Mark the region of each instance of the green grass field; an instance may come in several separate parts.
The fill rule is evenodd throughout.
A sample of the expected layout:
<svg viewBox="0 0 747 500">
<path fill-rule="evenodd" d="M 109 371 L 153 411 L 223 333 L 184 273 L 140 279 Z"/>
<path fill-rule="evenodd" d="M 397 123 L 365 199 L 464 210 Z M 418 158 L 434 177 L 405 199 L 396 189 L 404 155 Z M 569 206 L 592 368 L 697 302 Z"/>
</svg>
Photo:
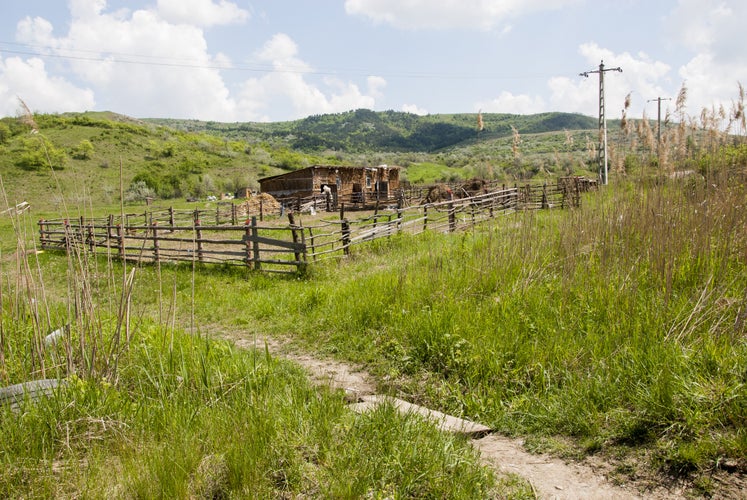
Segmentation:
<svg viewBox="0 0 747 500">
<path fill-rule="evenodd" d="M 303 349 L 366 365 L 384 392 L 489 425 L 502 433 L 525 437 L 528 447 L 577 458 L 592 454 L 620 463 L 622 480 L 653 474 L 662 481 L 686 480 L 693 495 L 718 495 L 720 482 L 747 472 L 747 225 L 745 171 L 747 148 L 736 144 L 689 160 L 703 175 L 676 181 L 643 171 L 615 172 L 613 184 L 584 196 L 581 209 L 515 213 L 469 231 L 447 234 L 400 235 L 356 248 L 348 259 L 315 263 L 305 275 L 271 276 L 241 268 L 160 265 L 136 267 L 84 254 L 36 253 L 36 220 L 54 209 L 0 218 L 0 378 L 3 386 L 39 378 L 65 378 L 69 383 L 53 398 L 14 411 L 0 407 L 0 495 L 7 497 L 344 497 L 436 497 L 441 498 L 532 497 L 525 484 L 504 480 L 483 467 L 467 441 L 438 433 L 431 425 L 385 408 L 361 417 L 347 411 L 342 394 L 312 387 L 299 368 L 264 351 L 240 350 L 212 335 L 237 338 L 268 334 L 288 339 Z M 82 201 L 50 186 L 72 214 L 103 211 L 104 205 Z M 67 324 L 63 341 L 47 346 L 45 336 Z"/>
</svg>

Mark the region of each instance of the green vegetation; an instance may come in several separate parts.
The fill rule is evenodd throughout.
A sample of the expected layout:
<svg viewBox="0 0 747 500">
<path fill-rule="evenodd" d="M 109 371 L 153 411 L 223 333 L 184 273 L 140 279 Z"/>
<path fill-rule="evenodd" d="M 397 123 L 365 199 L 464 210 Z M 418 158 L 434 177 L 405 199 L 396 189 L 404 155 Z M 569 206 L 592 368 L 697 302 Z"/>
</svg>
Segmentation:
<svg viewBox="0 0 747 500">
<path fill-rule="evenodd" d="M 465 443 L 437 431 L 432 425 L 414 417 L 401 417 L 389 406 L 358 417 L 346 409 L 341 395 L 317 392 L 298 369 L 258 351 L 241 352 L 223 342 L 163 330 L 153 325 L 143 325 L 121 359 L 117 379 L 69 377 L 67 386 L 53 398 L 23 405 L 20 413 L 0 408 L 1 461 L 0 492 L 4 498 L 84 496 L 90 498 L 188 498 L 267 497 L 300 495 L 351 498 L 396 491 L 401 496 L 467 498 L 487 497 L 492 475 L 477 465 L 476 455 Z M 14 334 L 9 340 L 13 343 L 19 341 Z"/>
<path fill-rule="evenodd" d="M 311 151 L 335 150 L 358 153 L 373 151 L 380 152 L 433 152 L 460 145 L 477 139 L 477 113 L 421 116 L 396 111 L 376 112 L 364 109 L 341 113 L 311 116 L 300 120 L 271 124 L 253 123 L 249 124 L 153 119 L 145 121 L 183 130 L 212 133 L 224 137 L 233 137 L 243 139 L 248 136 L 259 137 L 274 144 L 284 144 L 296 150 Z M 526 116 L 522 115 L 484 113 L 483 118 L 485 130 L 479 134 L 481 139 L 488 140 L 512 136 L 512 125 L 522 134 L 530 135 L 548 132 L 561 132 L 565 130 L 587 130 L 596 128 L 596 120 L 583 115 L 564 113 L 545 113 Z"/>
<path fill-rule="evenodd" d="M 246 187 L 258 189 L 257 179 L 317 164 L 379 165 L 390 164 L 404 167 L 403 177 L 413 182 L 431 183 L 479 177 L 509 182 L 571 174 L 590 175 L 594 157 L 588 151 L 594 121 L 587 117 L 558 113 L 525 116 L 484 114 L 485 129 L 477 136 L 475 114 L 418 116 L 405 113 L 360 111 L 314 117 L 294 122 L 270 124 L 227 124 L 178 120 L 136 120 L 109 112 L 0 118 L 0 171 L 10 203 L 32 200 L 40 210 L 62 209 L 61 193 L 76 203 L 86 200 L 91 206 L 117 205 L 121 193 L 128 202 L 145 199 L 134 194 L 147 190 L 149 198 L 172 200 L 230 193 Z"/>
<path fill-rule="evenodd" d="M 77 255 L 32 252 L 37 214 L 0 218 L 0 378 L 5 385 L 33 379 L 66 377 L 68 384 L 53 398 L 23 405 L 20 413 L 0 408 L 0 494 L 21 497 L 264 497 L 283 496 L 475 498 L 493 496 L 526 497 L 526 487 L 491 475 L 465 441 L 437 433 L 431 425 L 385 407 L 362 417 L 346 411 L 342 393 L 312 387 L 296 366 L 273 357 L 267 350 L 241 350 L 212 336 L 249 339 L 264 333 L 284 338 L 306 350 L 366 364 L 384 392 L 492 426 L 499 432 L 526 437 L 527 447 L 577 458 L 595 454 L 613 462 L 619 480 L 653 476 L 687 482 L 694 494 L 717 495 L 730 474 L 747 472 L 747 206 L 747 146 L 739 135 L 674 127 L 665 138 L 666 149 L 657 156 L 644 123 L 612 139 L 611 185 L 585 196 L 578 210 L 513 213 L 465 233 L 401 235 L 356 248 L 347 260 L 316 262 L 305 275 L 276 277 L 241 269 L 192 266 L 135 267 Z M 303 153 L 281 141 L 251 142 L 96 116 L 35 116 L 40 133 L 32 135 L 15 120 L 2 121 L 3 183 L 28 177 L 27 194 L 43 185 L 55 196 L 67 195 L 63 182 L 75 179 L 86 162 L 102 161 L 111 142 L 94 140 L 80 131 L 111 134 L 126 142 L 127 164 L 147 166 L 128 171 L 129 195 L 185 193 L 182 178 L 207 191 L 222 170 L 211 161 L 253 158 L 256 168 L 293 169 L 307 161 L 401 160 L 411 180 L 431 181 L 451 173 L 527 178 L 576 173 L 588 167 L 588 135 L 583 131 L 526 135 L 518 128 L 491 140 L 469 140 L 458 149 L 437 152 Z M 44 168 L 24 170 L 16 161 L 33 151 L 31 140 L 50 156 Z M 71 210 L 100 212 L 106 208 L 84 197 L 82 204 L 68 198 Z M 75 159 L 70 152 L 88 139 L 93 147 L 90 160 Z M 47 333 L 68 324 L 62 342 L 44 347 Z M 417 128 L 415 116 L 391 114 L 390 123 Z M 459 127 L 465 117 L 448 117 L 442 136 Z M 64 152 L 66 161 L 55 166 L 53 147 Z M 250 124 L 243 131 L 253 134 L 262 127 Z M 347 116 L 375 119 L 357 112 Z"/>
</svg>

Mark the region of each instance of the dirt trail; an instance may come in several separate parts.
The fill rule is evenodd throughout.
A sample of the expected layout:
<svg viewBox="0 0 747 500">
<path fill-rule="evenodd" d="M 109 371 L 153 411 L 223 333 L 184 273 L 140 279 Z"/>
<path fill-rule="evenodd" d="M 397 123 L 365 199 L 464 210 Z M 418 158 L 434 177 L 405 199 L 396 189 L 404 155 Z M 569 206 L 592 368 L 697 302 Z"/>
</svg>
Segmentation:
<svg viewBox="0 0 747 500">
<path fill-rule="evenodd" d="M 531 454 L 524 449 L 522 441 L 495 434 L 491 434 L 471 442 L 481 454 L 482 461 L 500 473 L 516 474 L 529 482 L 538 498 L 558 500 L 599 499 L 611 500 L 643 498 L 661 500 L 672 498 L 683 498 L 685 491 L 675 491 L 658 488 L 654 491 L 646 491 L 644 495 L 631 487 L 617 486 L 608 481 L 601 470 L 585 463 L 567 463 L 560 459 L 542 454 Z M 306 369 L 315 383 L 345 390 L 352 403 L 362 396 L 375 394 L 376 387 L 370 375 L 347 364 L 332 360 L 323 360 L 312 355 L 294 350 L 287 343 L 268 337 L 247 338 L 230 338 L 237 346 L 245 348 L 256 347 L 263 350 L 266 346 L 273 355 L 294 361 Z"/>
</svg>

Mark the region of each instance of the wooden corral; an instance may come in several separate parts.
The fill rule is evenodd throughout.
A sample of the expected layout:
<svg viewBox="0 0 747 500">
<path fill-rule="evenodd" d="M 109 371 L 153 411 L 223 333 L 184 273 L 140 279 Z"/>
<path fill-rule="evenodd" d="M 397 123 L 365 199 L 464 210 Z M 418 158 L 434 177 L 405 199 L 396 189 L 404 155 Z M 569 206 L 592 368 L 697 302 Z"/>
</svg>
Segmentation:
<svg viewBox="0 0 747 500">
<path fill-rule="evenodd" d="M 327 198 L 331 207 L 336 207 L 338 203 L 345 203 L 349 206 L 363 206 L 377 201 L 394 199 L 400 188 L 400 167 L 382 165 L 372 167 L 315 165 L 307 168 L 259 180 L 262 193 L 267 193 L 279 200 L 285 201 L 317 197 Z"/>
<path fill-rule="evenodd" d="M 579 207 L 580 193 L 585 184 L 581 178 L 568 178 L 556 184 L 531 185 L 504 187 L 474 196 L 436 201 L 414 206 L 376 207 L 372 215 L 353 220 L 346 217 L 345 205 L 341 205 L 339 220 L 330 220 L 328 214 L 303 224 L 294 212 L 287 212 L 288 224 L 259 224 L 256 216 L 243 220 L 242 204 L 220 203 L 216 209 L 187 211 L 173 209 L 92 219 L 76 219 L 39 220 L 39 236 L 42 249 L 56 249 L 105 255 L 109 258 L 141 262 L 187 262 L 246 266 L 257 270 L 283 272 L 302 272 L 310 261 L 349 254 L 352 246 L 403 232 L 414 235 L 427 231 L 451 232 L 476 225 L 502 215 L 524 210 Z"/>
</svg>

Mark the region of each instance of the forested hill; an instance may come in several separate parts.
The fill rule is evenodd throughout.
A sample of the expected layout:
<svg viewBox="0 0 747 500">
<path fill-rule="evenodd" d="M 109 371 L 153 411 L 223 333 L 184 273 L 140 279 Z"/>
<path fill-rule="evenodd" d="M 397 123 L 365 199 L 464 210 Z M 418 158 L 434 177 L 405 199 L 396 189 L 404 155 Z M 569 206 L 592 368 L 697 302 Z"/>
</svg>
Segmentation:
<svg viewBox="0 0 747 500">
<path fill-rule="evenodd" d="M 206 121 L 163 119 L 147 119 L 146 121 L 182 130 L 211 133 L 227 138 L 265 141 L 304 151 L 340 150 L 350 152 L 385 151 L 416 152 L 432 152 L 474 141 L 477 137 L 477 114 L 445 114 L 421 116 L 409 113 L 392 111 L 376 112 L 364 109 L 334 114 L 316 115 L 290 122 L 261 123 L 225 123 Z M 513 126 L 521 135 L 568 130 L 588 130 L 597 128 L 597 120 L 591 117 L 577 114 L 555 112 L 530 115 L 496 114 L 486 113 L 482 114 L 484 129 L 480 134 L 481 139 L 505 137 L 511 135 Z"/>
</svg>

